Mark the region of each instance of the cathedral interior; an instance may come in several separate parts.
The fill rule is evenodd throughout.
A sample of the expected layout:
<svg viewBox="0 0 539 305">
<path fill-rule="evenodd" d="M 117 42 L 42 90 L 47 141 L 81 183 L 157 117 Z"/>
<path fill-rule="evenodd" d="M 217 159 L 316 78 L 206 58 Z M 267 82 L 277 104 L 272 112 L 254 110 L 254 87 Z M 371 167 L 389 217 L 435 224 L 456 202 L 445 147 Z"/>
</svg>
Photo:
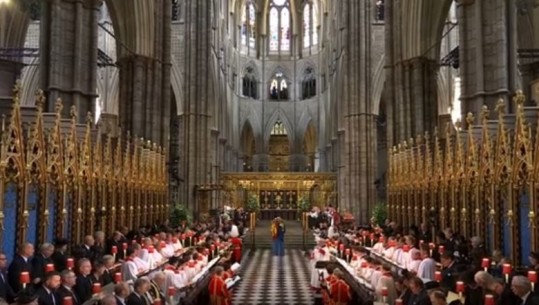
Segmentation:
<svg viewBox="0 0 539 305">
<path fill-rule="evenodd" d="M 427 224 L 435 232 L 449 227 L 466 237 L 481 236 L 487 249 L 499 249 L 517 265 L 528 265 L 530 255 L 539 248 L 539 133 L 539 30 L 539 2 L 534 0 L 67 0 L 0 0 L 0 111 L 2 118 L 0 157 L 0 238 L 3 250 L 11 260 L 21 243 L 43 244 L 64 237 L 77 244 L 96 231 L 108 232 L 167 221 L 173 208 L 181 205 L 195 220 L 208 219 L 227 208 L 257 211 L 257 220 L 268 221 L 275 218 L 308 221 L 300 215 L 314 208 L 332 207 L 359 225 L 371 225 L 377 217 L 384 217 L 405 228 Z"/>
</svg>

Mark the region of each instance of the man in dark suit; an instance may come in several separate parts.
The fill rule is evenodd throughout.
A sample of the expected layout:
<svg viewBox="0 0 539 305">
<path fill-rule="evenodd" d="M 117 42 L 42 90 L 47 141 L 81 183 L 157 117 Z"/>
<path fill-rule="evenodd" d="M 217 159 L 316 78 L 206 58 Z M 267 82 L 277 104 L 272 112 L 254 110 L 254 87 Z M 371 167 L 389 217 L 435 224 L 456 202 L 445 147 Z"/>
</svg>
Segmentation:
<svg viewBox="0 0 539 305">
<path fill-rule="evenodd" d="M 165 273 L 163 272 L 158 272 L 150 282 L 150 287 L 149 294 L 152 302 L 156 299 L 161 299 L 163 303 L 166 300 L 164 290 L 166 286 L 167 277 Z"/>
<path fill-rule="evenodd" d="M 88 235 L 84 237 L 84 244 L 80 245 L 73 250 L 73 254 L 76 260 L 79 260 L 83 258 L 89 259 L 90 261 L 94 261 L 96 258 L 96 254 L 94 250 L 95 240 L 93 236 L 92 235 Z"/>
<path fill-rule="evenodd" d="M 112 238 L 107 241 L 107 243 L 105 251 L 106 254 L 112 254 L 112 249 L 114 246 L 116 247 L 118 252 L 116 254 L 116 260 L 123 260 L 124 258 L 123 243 L 127 243 L 123 237 L 122 233 L 116 230 L 113 234 Z"/>
<path fill-rule="evenodd" d="M 45 243 L 41 245 L 39 253 L 34 256 L 31 261 L 32 267 L 32 280 L 34 285 L 40 284 L 46 271 L 46 265 L 54 263 L 51 258 L 50 258 L 54 251 L 54 246 L 49 243 Z"/>
<path fill-rule="evenodd" d="M 443 268 L 441 272 L 442 274 L 442 281 L 440 284 L 442 288 L 453 291 L 455 290 L 455 285 L 456 281 L 459 276 L 460 272 L 462 271 L 460 267 L 455 260 L 453 253 L 446 252 L 442 255 L 440 260 Z"/>
<path fill-rule="evenodd" d="M 76 279 L 76 283 L 73 289 L 77 295 L 80 299 L 80 303 L 83 303 L 91 299 L 92 295 L 92 284 L 91 280 L 89 276 L 91 272 L 92 268 L 91 264 L 89 260 L 84 258 L 77 262 L 77 268 L 78 274 Z"/>
<path fill-rule="evenodd" d="M 31 258 L 34 254 L 34 246 L 30 243 L 25 243 L 20 246 L 19 253 L 15 255 L 15 256 L 8 269 L 8 282 L 15 293 L 17 293 L 24 288 L 19 278 L 22 272 L 27 272 L 31 273 L 32 271 Z"/>
<path fill-rule="evenodd" d="M 419 278 L 415 276 L 409 279 L 409 287 L 412 293 L 412 297 L 410 299 L 408 303 L 408 305 L 431 305 L 430 299 L 425 288 L 423 281 Z"/>
<path fill-rule="evenodd" d="M 55 250 L 53 254 L 52 253 L 51 258 L 55 266 L 55 270 L 59 272 L 61 272 L 67 269 L 67 254 L 66 256 L 67 251 L 68 241 L 64 239 L 57 239 L 55 243 Z"/>
<path fill-rule="evenodd" d="M 61 279 L 62 283 L 57 292 L 58 294 L 59 300 L 63 302 L 64 298 L 71 297 L 73 305 L 81 305 L 80 299 L 77 295 L 73 288 L 76 283 L 76 276 L 74 272 L 70 270 L 64 270 L 61 274 Z"/>
<path fill-rule="evenodd" d="M 515 294 L 510 290 L 512 290 L 510 286 L 506 284 L 503 280 L 499 279 L 495 279 L 492 283 L 489 284 L 487 288 L 495 294 L 496 300 L 496 305 L 500 305 L 517 304 L 517 305 L 522 304 L 522 299 Z"/>
<path fill-rule="evenodd" d="M 511 286 L 511 290 L 522 302 L 518 304 L 525 305 L 539 305 L 539 296 L 533 294 L 532 290 L 531 283 L 527 277 L 518 275 L 512 278 Z"/>
<path fill-rule="evenodd" d="M 139 278 L 135 281 L 134 286 L 134 291 L 127 297 L 126 302 L 127 305 L 151 305 L 145 295 L 149 290 L 150 288 L 150 282 L 145 278 Z"/>
<path fill-rule="evenodd" d="M 9 303 L 10 303 L 14 302 L 16 295 L 9 283 L 7 277 L 6 272 L 8 264 L 7 263 L 7 257 L 5 253 L 1 251 L 0 252 L 0 298 L 4 299 L 5 300 Z"/>
<path fill-rule="evenodd" d="M 130 293 L 130 290 L 128 284 L 124 282 L 119 282 L 121 283 L 116 284 L 114 288 L 114 292 L 116 300 L 116 305 L 126 305 L 126 300 Z"/>
<path fill-rule="evenodd" d="M 61 305 L 60 300 L 56 293 L 57 288 L 61 285 L 61 278 L 58 272 L 52 271 L 54 272 L 49 272 L 44 275 L 43 281 L 41 286 L 35 291 L 38 296 L 38 305 Z"/>
</svg>

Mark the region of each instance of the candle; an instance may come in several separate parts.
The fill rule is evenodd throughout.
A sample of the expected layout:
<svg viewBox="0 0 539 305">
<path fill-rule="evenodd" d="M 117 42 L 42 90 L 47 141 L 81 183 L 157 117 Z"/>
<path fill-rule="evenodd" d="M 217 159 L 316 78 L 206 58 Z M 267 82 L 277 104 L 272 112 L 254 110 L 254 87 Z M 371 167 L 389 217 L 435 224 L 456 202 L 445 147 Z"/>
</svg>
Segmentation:
<svg viewBox="0 0 539 305">
<path fill-rule="evenodd" d="M 463 281 L 457 281 L 456 284 L 456 291 L 459 293 L 463 293 L 465 290 L 465 285 Z"/>
<path fill-rule="evenodd" d="M 182 234 L 181 234 L 180 238 L 182 241 L 185 240 L 186 236 L 186 234 L 184 233 Z"/>
<path fill-rule="evenodd" d="M 19 277 L 20 281 L 23 285 L 29 284 L 30 282 L 30 273 L 28 272 L 21 272 Z"/>
<path fill-rule="evenodd" d="M 73 301 L 72 297 L 69 296 L 65 296 L 63 300 L 63 303 L 61 304 L 66 305 L 73 305 Z"/>
<path fill-rule="evenodd" d="M 503 275 L 504 274 L 506 284 L 507 283 L 509 283 L 509 276 L 512 271 L 512 267 L 511 264 L 503 264 L 502 271 Z"/>
<path fill-rule="evenodd" d="M 494 296 L 490 294 L 486 294 L 488 295 L 485 295 L 485 303 L 483 304 L 488 305 L 493 305 L 495 304 L 494 297 Z"/>
<path fill-rule="evenodd" d="M 117 246 L 112 246 L 111 252 L 113 253 L 111 254 L 115 254 L 119 251 L 118 250 Z"/>
<path fill-rule="evenodd" d="M 435 271 L 435 279 L 437 282 L 441 282 L 442 280 L 442 273 L 439 271 Z"/>
<path fill-rule="evenodd" d="M 420 240 L 419 243 L 420 247 L 424 242 L 424 240 Z"/>
<path fill-rule="evenodd" d="M 388 288 L 384 286 L 383 288 L 382 286 L 381 294 L 382 296 L 387 297 L 389 294 Z"/>
<path fill-rule="evenodd" d="M 340 244 L 339 246 L 339 250 L 342 251 L 344 251 L 345 246 L 343 245 L 345 244 Z"/>
<path fill-rule="evenodd" d="M 114 278 L 116 283 L 120 283 L 122 279 L 122 276 L 120 272 L 116 272 Z"/>
<path fill-rule="evenodd" d="M 350 254 L 350 249 L 348 248 L 346 249 L 345 250 L 345 255 L 349 256 Z"/>
<path fill-rule="evenodd" d="M 68 258 L 67 261 L 67 266 L 69 270 L 73 269 L 74 267 L 74 259 L 72 258 Z"/>
<path fill-rule="evenodd" d="M 101 284 L 99 283 L 94 283 L 92 287 L 92 292 L 93 294 L 97 294 L 101 292 Z"/>
<path fill-rule="evenodd" d="M 153 305 L 161 305 L 162 304 L 161 299 L 158 298 L 154 300 Z"/>
<path fill-rule="evenodd" d="M 169 286 L 168 289 L 168 296 L 174 296 L 176 294 L 176 290 L 174 286 Z"/>
<path fill-rule="evenodd" d="M 45 268 L 45 272 L 53 272 L 55 270 L 54 265 L 55 264 L 46 264 Z"/>
<path fill-rule="evenodd" d="M 531 283 L 532 287 L 532 291 L 534 291 L 534 286 L 537 281 L 537 272 L 535 271 L 528 271 L 528 278 Z"/>
<path fill-rule="evenodd" d="M 403 305 L 404 304 L 402 299 L 396 299 L 395 301 L 395 305 Z"/>
<path fill-rule="evenodd" d="M 443 255 L 445 251 L 445 247 L 442 245 L 440 245 L 438 249 L 438 252 L 442 255 Z"/>
<path fill-rule="evenodd" d="M 490 259 L 488 258 L 483 258 L 482 261 L 482 266 L 484 270 L 484 271 L 488 271 L 488 269 L 490 265 Z"/>
<path fill-rule="evenodd" d="M 127 250 L 128 246 L 128 244 L 126 243 L 122 243 L 122 246 L 123 250 Z"/>
<path fill-rule="evenodd" d="M 132 245 L 137 244 L 137 241 L 136 240 L 132 240 L 131 243 Z"/>
</svg>

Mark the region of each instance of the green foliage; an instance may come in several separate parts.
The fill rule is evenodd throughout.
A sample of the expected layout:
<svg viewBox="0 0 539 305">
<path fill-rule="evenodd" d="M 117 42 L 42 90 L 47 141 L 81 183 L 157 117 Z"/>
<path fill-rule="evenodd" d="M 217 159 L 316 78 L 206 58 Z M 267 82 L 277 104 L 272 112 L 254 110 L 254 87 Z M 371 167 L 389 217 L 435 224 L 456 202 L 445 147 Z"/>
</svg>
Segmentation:
<svg viewBox="0 0 539 305">
<path fill-rule="evenodd" d="M 258 197 L 255 195 L 253 194 L 249 196 L 249 197 L 246 204 L 245 210 L 250 213 L 253 212 L 257 213 L 258 211 L 259 213 L 260 205 L 259 207 Z"/>
<path fill-rule="evenodd" d="M 181 204 L 177 204 L 172 207 L 172 210 L 169 217 L 170 223 L 173 227 L 178 226 L 180 225 L 182 221 L 187 221 L 188 225 L 192 222 L 192 213 L 185 205 Z"/>
<path fill-rule="evenodd" d="M 379 202 L 374 208 L 372 212 L 372 217 L 371 219 L 376 223 L 374 224 L 383 225 L 385 221 L 387 218 L 388 213 L 387 212 L 387 204 L 384 202 Z"/>
<path fill-rule="evenodd" d="M 298 202 L 298 210 L 302 212 L 306 212 L 310 211 L 311 207 L 310 203 L 308 199 L 304 197 L 301 197 Z"/>
</svg>

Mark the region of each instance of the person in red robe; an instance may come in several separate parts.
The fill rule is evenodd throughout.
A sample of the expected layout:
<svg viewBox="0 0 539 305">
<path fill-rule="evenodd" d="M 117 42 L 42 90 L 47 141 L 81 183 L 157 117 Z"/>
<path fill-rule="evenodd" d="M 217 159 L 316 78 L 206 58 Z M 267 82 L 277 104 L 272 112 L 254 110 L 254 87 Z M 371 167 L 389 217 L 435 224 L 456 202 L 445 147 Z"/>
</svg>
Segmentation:
<svg viewBox="0 0 539 305">
<path fill-rule="evenodd" d="M 231 240 L 230 238 L 230 241 L 232 245 L 232 254 L 233 252 L 232 258 L 233 262 L 240 263 L 241 263 L 242 251 L 242 241 L 239 237 L 235 236 L 232 236 Z"/>
<path fill-rule="evenodd" d="M 214 274 L 210 280 L 209 285 L 210 305 L 231 305 L 231 296 L 226 286 L 225 281 L 223 277 L 224 272 L 224 268 L 220 266 L 216 266 Z"/>
<path fill-rule="evenodd" d="M 332 305 L 332 300 L 330 294 L 331 288 L 337 279 L 333 274 L 335 267 L 334 265 L 330 264 L 328 264 L 326 268 L 328 275 L 324 280 L 324 282 L 322 285 L 323 289 L 322 290 L 322 296 L 323 304 L 326 305 Z"/>
<path fill-rule="evenodd" d="M 332 302 L 332 304 L 337 305 L 348 305 L 352 298 L 351 295 L 351 291 L 349 286 L 343 279 L 343 272 L 338 268 L 333 271 L 334 278 L 336 278 L 334 282 L 331 286 L 330 291 Z"/>
</svg>

